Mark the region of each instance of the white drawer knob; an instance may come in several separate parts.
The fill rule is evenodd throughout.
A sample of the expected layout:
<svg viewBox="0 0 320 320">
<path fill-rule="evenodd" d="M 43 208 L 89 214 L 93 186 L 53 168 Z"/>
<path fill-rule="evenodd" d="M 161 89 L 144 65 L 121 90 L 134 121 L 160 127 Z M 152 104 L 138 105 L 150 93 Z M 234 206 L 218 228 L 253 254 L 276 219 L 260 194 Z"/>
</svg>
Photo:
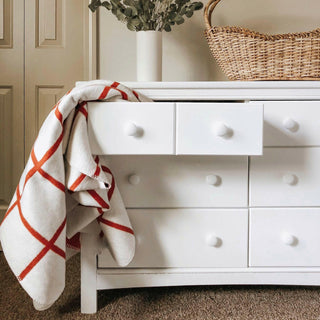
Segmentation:
<svg viewBox="0 0 320 320">
<path fill-rule="evenodd" d="M 216 247 L 220 247 L 222 244 L 222 240 L 220 238 L 213 234 L 211 234 L 207 236 L 206 242 L 208 246 Z"/>
<path fill-rule="evenodd" d="M 215 175 L 207 175 L 206 178 L 206 182 L 208 185 L 212 185 L 217 186 L 221 183 L 221 178 L 219 176 Z"/>
<path fill-rule="evenodd" d="M 285 118 L 283 122 L 283 126 L 288 130 L 292 132 L 293 132 L 297 131 L 299 126 L 297 122 L 294 119 L 290 118 Z"/>
<path fill-rule="evenodd" d="M 298 179 L 296 175 L 292 174 L 285 174 L 282 178 L 283 182 L 286 184 L 291 185 L 295 185 L 298 181 Z"/>
<path fill-rule="evenodd" d="M 135 174 L 133 174 L 128 177 L 128 182 L 132 185 L 136 185 L 140 183 L 140 176 Z"/>
<path fill-rule="evenodd" d="M 128 123 L 124 126 L 124 132 L 126 135 L 136 137 L 141 136 L 142 132 L 142 129 L 132 122 Z"/>
<path fill-rule="evenodd" d="M 298 243 L 298 239 L 294 235 L 287 233 L 286 233 L 282 235 L 282 239 L 283 243 L 289 246 L 294 246 Z"/>
<path fill-rule="evenodd" d="M 214 132 L 216 136 L 223 138 L 228 138 L 232 136 L 233 132 L 233 130 L 223 123 L 221 122 L 219 122 L 215 124 L 214 128 Z"/>
</svg>

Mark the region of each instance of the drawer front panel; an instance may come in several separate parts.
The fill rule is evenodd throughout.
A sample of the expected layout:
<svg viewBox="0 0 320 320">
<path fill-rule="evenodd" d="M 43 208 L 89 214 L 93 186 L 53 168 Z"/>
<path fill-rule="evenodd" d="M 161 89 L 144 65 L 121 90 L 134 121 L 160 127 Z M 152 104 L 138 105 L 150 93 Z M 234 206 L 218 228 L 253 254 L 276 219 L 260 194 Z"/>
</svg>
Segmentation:
<svg viewBox="0 0 320 320">
<path fill-rule="evenodd" d="M 278 101 L 274 101 L 270 102 L 264 102 L 264 146 L 320 146 L 320 102 L 302 101 L 288 101 L 284 102 Z"/>
<path fill-rule="evenodd" d="M 247 157 L 220 157 L 210 156 L 206 157 L 196 156 L 114 156 L 106 158 L 113 173 L 126 207 L 134 208 L 175 207 L 247 207 L 248 171 L 248 163 Z"/>
<path fill-rule="evenodd" d="M 137 268 L 141 267 L 150 268 L 189 267 L 247 267 L 247 224 L 248 214 L 247 210 L 204 210 L 178 209 L 166 210 L 146 209 L 140 210 L 136 209 L 128 211 L 137 240 L 136 251 L 135 257 L 128 267 Z M 110 267 L 117 267 L 107 250 L 105 250 L 99 255 L 98 264 L 99 268 Z"/>
<path fill-rule="evenodd" d="M 114 102 L 92 102 L 88 104 L 88 132 L 92 154 L 174 154 L 174 134 L 175 128 L 174 119 L 175 107 L 174 103 L 146 103 Z"/>
<path fill-rule="evenodd" d="M 320 206 L 320 169 L 319 165 L 320 161 L 320 148 L 265 148 L 263 157 L 252 157 L 250 160 L 250 206 Z"/>
<path fill-rule="evenodd" d="M 310 208 L 308 209 L 304 208 L 286 209 L 288 208 L 266 209 L 250 209 L 250 216 L 249 259 L 249 265 L 253 267 L 266 267 L 271 266 L 277 267 L 308 266 L 320 266 L 320 235 L 319 231 L 320 219 L 320 209 Z"/>
<path fill-rule="evenodd" d="M 261 155 L 263 142 L 263 104 L 225 103 L 182 103 L 177 105 L 177 154 L 195 154 L 218 155 Z"/>
</svg>

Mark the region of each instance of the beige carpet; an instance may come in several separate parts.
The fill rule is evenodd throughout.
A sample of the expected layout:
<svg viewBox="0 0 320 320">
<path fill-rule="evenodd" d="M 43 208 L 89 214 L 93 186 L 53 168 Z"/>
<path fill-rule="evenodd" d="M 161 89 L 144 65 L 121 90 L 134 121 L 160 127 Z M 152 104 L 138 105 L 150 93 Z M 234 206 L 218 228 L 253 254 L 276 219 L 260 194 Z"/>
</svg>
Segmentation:
<svg viewBox="0 0 320 320">
<path fill-rule="evenodd" d="M 310 287 L 240 286 L 185 287 L 114 290 L 99 292 L 99 312 L 94 315 L 84 315 L 80 313 L 79 257 L 74 257 L 69 261 L 67 271 L 67 282 L 65 291 L 58 301 L 48 311 L 38 312 L 33 309 L 31 300 L 20 286 L 9 269 L 2 253 L 0 253 L 0 320 L 47 319 L 74 319 L 137 320 L 193 319 L 238 320 L 254 319 L 265 320 L 277 319 L 282 320 L 320 320 L 320 288 Z"/>
</svg>

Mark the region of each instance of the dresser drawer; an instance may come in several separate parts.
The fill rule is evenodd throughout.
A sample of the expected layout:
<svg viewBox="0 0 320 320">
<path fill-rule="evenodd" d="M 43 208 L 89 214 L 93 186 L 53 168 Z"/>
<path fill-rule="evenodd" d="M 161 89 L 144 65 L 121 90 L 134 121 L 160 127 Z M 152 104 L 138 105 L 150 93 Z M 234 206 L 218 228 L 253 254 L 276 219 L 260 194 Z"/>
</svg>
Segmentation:
<svg viewBox="0 0 320 320">
<path fill-rule="evenodd" d="M 263 143 L 263 104 L 243 103 L 179 103 L 177 106 L 177 154 L 190 154 L 219 155 L 261 155 Z"/>
<path fill-rule="evenodd" d="M 250 206 L 320 206 L 320 148 L 265 148 L 263 157 L 252 157 L 250 161 Z"/>
<path fill-rule="evenodd" d="M 152 268 L 186 267 L 247 267 L 247 226 L 248 214 L 247 210 L 204 210 L 199 209 L 195 210 L 187 209 L 182 210 L 178 209 L 166 210 L 147 209 L 139 210 L 128 210 L 128 213 L 137 239 L 136 252 L 133 260 L 128 267 L 135 268 L 139 267 Z M 102 254 L 98 256 L 98 265 L 100 268 L 109 267 L 117 267 L 110 255 L 108 250 L 104 250 Z"/>
<path fill-rule="evenodd" d="M 272 266 L 276 267 L 309 266 L 320 266 L 320 235 L 319 231 L 320 219 L 320 209 L 310 208 L 297 208 L 293 209 L 281 208 L 275 209 L 250 209 L 249 264 L 254 267 Z"/>
<path fill-rule="evenodd" d="M 158 207 L 247 207 L 248 172 L 248 164 L 247 157 L 190 156 L 109 156 L 106 158 L 113 173 L 126 206 L 131 208 Z"/>
<path fill-rule="evenodd" d="M 175 126 L 174 119 L 175 107 L 174 103 L 152 103 L 148 102 L 144 103 L 122 102 L 90 102 L 88 105 L 88 132 L 92 154 L 174 154 L 174 134 Z"/>
<path fill-rule="evenodd" d="M 278 101 L 274 101 L 270 102 L 264 102 L 264 146 L 320 146 L 320 102 L 304 101 L 288 101 L 284 102 Z"/>
</svg>

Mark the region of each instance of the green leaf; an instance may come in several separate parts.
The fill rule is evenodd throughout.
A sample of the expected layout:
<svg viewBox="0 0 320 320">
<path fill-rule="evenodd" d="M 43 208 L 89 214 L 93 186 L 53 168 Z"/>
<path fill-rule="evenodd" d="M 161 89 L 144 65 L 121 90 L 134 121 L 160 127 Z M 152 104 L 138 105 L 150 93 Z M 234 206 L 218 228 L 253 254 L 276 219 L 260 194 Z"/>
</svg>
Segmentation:
<svg viewBox="0 0 320 320">
<path fill-rule="evenodd" d="M 171 30 L 171 26 L 169 24 L 165 24 L 164 26 L 164 30 L 167 32 L 170 32 Z"/>
<path fill-rule="evenodd" d="M 138 15 L 138 10 L 134 7 L 131 6 L 130 8 L 132 11 L 132 15 L 133 17 Z"/>
<path fill-rule="evenodd" d="M 149 7 L 150 9 L 154 9 L 155 8 L 155 4 L 152 2 L 150 2 Z"/>
<path fill-rule="evenodd" d="M 184 22 L 184 18 L 182 16 L 178 15 L 177 15 L 174 20 L 178 25 L 183 23 Z"/>
<path fill-rule="evenodd" d="M 191 9 L 190 11 L 188 11 L 184 14 L 189 18 L 191 18 L 193 16 L 193 12 Z"/>
<path fill-rule="evenodd" d="M 186 14 L 187 10 L 188 9 L 184 6 L 180 11 L 179 14 L 182 15 Z"/>
<path fill-rule="evenodd" d="M 168 17 L 168 19 L 172 20 L 176 18 L 177 14 L 176 12 L 170 12 L 167 17 Z"/>
<path fill-rule="evenodd" d="M 182 18 L 176 21 L 177 25 L 183 24 L 185 21 L 183 17 L 180 17 Z"/>
<path fill-rule="evenodd" d="M 142 6 L 140 1 L 134 1 L 134 5 L 137 9 L 139 12 L 143 10 Z"/>
<path fill-rule="evenodd" d="M 118 20 L 120 21 L 124 21 L 126 20 L 126 16 L 118 9 L 117 11 L 116 9 L 116 14 L 115 14 Z"/>
<path fill-rule="evenodd" d="M 105 1 L 102 3 L 102 6 L 109 10 L 113 9 L 112 8 L 111 4 L 109 2 Z"/>
<path fill-rule="evenodd" d="M 125 8 L 122 3 L 118 0 L 110 0 L 112 7 L 119 8 L 117 9 L 122 9 L 124 10 Z"/>
<path fill-rule="evenodd" d="M 133 26 L 129 21 L 127 24 L 127 28 L 132 31 L 136 31 L 134 24 Z"/>
<path fill-rule="evenodd" d="M 125 8 L 124 12 L 123 12 L 125 16 L 130 17 L 134 16 L 133 15 L 133 11 L 130 7 L 126 7 L 128 8 Z"/>
<path fill-rule="evenodd" d="M 100 5 L 101 5 L 101 1 L 99 0 L 92 0 L 90 4 L 88 5 L 89 9 L 93 12 L 95 12 Z"/>
<path fill-rule="evenodd" d="M 139 18 L 135 18 L 131 20 L 131 23 L 136 27 L 140 25 L 141 24 L 142 24 Z"/>
<path fill-rule="evenodd" d="M 203 3 L 201 2 L 194 2 L 193 4 L 194 6 L 194 10 L 199 10 L 203 8 Z"/>
</svg>

